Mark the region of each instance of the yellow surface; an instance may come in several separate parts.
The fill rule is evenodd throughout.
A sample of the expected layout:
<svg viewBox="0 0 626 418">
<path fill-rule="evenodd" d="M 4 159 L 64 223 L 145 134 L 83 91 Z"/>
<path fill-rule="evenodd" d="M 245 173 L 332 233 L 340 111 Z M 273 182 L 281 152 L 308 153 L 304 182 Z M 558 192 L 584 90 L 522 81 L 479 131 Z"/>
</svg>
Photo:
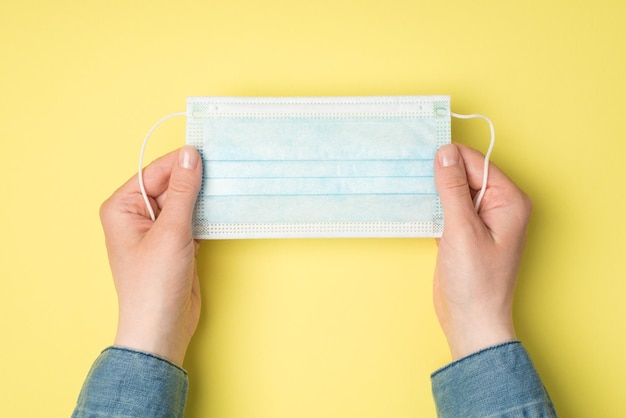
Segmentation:
<svg viewBox="0 0 626 418">
<path fill-rule="evenodd" d="M 626 3 L 622 1 L 341 1 L 218 1 L 207 2 L 117 1 L 4 1 L 0 6 L 0 350 L 0 417 L 69 416 L 90 363 L 112 341 L 116 320 L 116 304 L 97 213 L 100 202 L 135 171 L 140 143 L 147 129 L 165 113 L 184 110 L 187 95 L 330 95 L 451 94 L 454 112 L 480 112 L 492 117 L 499 137 L 493 159 L 533 197 L 535 210 L 516 300 L 516 325 L 563 417 L 626 417 L 625 309 L 626 305 L 626 191 L 626 125 L 624 121 L 626 89 Z M 371 240 L 288 240 L 208 242 L 201 246 L 200 266 L 205 302 L 201 324 L 186 361 L 191 383 L 187 414 L 191 417 L 435 417 L 428 374 L 450 359 L 432 309 L 430 292 L 436 246 L 433 240 Z M 168 122 L 151 138 L 149 160 L 184 143 L 183 119 Z M 484 150 L 488 131 L 481 121 L 453 121 L 453 139 Z"/>
</svg>

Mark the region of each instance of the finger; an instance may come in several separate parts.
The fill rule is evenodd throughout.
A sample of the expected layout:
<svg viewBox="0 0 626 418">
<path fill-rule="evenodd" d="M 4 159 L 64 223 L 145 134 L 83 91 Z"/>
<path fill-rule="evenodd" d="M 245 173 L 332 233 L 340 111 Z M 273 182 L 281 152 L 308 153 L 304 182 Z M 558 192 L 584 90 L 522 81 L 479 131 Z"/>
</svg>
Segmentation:
<svg viewBox="0 0 626 418">
<path fill-rule="evenodd" d="M 159 224 L 168 230 L 186 231 L 191 232 L 191 219 L 197 196 L 201 185 L 202 177 L 202 166 L 199 153 L 193 146 L 185 146 L 179 150 L 176 163 L 172 169 L 167 190 L 167 196 L 161 209 L 161 213 L 158 219 Z"/>
<path fill-rule="evenodd" d="M 475 223 L 478 219 L 472 201 L 464 160 L 456 144 L 448 144 L 441 147 L 438 151 L 435 160 L 435 182 L 442 206 L 444 214 L 444 234 L 446 229 L 455 230 L 459 228 L 465 228 L 468 224 Z"/>
<path fill-rule="evenodd" d="M 144 185 L 147 195 L 155 198 L 161 194 L 167 189 L 172 168 L 177 163 L 178 153 L 178 149 L 159 158 L 151 163 L 142 170 L 142 174 Z M 140 193 L 140 188 L 137 173 L 118 189 L 118 192 L 125 193 Z"/>
<path fill-rule="evenodd" d="M 473 190 L 477 191 L 481 189 L 483 180 L 484 164 L 485 156 L 480 152 L 467 146 L 460 144 L 455 144 L 457 147 L 463 159 L 468 180 L 469 187 Z M 489 186 L 493 183 L 499 184 L 503 182 L 510 182 L 507 176 L 494 164 L 489 162 L 488 185 Z"/>
<path fill-rule="evenodd" d="M 516 234 L 520 228 L 524 228 L 530 215 L 532 204 L 527 195 L 502 171 L 494 164 L 490 162 L 486 192 L 481 205 L 480 217 L 487 227 L 493 232 L 504 234 L 510 232 Z M 469 147 L 457 144 L 464 162 L 469 184 L 472 189 L 479 189 L 482 185 L 484 157 L 481 153 Z"/>
<path fill-rule="evenodd" d="M 140 191 L 138 175 L 134 175 L 111 195 L 102 205 L 100 209 L 101 221 L 106 231 L 113 231 L 112 236 L 125 236 L 124 231 L 131 233 L 138 227 L 145 229 L 150 228 L 151 222 L 136 224 L 137 220 L 133 215 L 137 215 L 150 221 L 150 216 Z M 153 210 L 158 214 L 159 208 L 156 203 L 157 199 L 167 188 L 172 167 L 176 162 L 178 155 L 177 150 L 159 158 L 143 169 L 145 187 Z"/>
</svg>

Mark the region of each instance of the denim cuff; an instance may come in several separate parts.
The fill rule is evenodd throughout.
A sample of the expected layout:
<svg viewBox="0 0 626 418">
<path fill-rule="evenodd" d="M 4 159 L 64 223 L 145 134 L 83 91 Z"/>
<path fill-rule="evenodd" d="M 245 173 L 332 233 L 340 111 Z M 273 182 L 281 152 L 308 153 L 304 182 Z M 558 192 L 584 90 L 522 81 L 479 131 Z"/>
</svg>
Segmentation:
<svg viewBox="0 0 626 418">
<path fill-rule="evenodd" d="M 162 417 L 183 417 L 187 393 L 188 381 L 187 373 L 183 369 L 164 359 L 154 355 L 126 348 L 113 346 L 104 350 L 93 364 L 81 391 L 73 417 L 120 417 L 139 416 Z"/>
<path fill-rule="evenodd" d="M 554 407 L 528 354 L 519 341 L 512 341 L 487 348 L 458 360 L 434 372 L 431 376 L 432 386 L 438 417 L 549 417 L 557 417 Z"/>
</svg>

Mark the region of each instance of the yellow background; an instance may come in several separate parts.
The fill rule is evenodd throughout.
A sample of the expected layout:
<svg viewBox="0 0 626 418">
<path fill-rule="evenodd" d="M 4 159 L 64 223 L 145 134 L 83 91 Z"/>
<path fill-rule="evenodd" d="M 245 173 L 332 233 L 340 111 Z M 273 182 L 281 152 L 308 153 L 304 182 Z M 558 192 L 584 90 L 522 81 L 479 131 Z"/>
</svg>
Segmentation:
<svg viewBox="0 0 626 418">
<path fill-rule="evenodd" d="M 626 211 L 625 34 L 626 3 L 622 1 L 359 1 L 355 0 L 265 1 L 220 0 L 203 2 L 123 1 L 2 1 L 0 11 L 0 417 L 69 416 L 90 363 L 112 340 L 116 324 L 116 302 L 98 218 L 99 204 L 135 171 L 141 139 L 153 123 L 167 113 L 184 110 L 187 95 L 367 95 L 450 94 L 454 112 L 487 114 L 496 125 L 497 142 L 493 158 L 533 198 L 535 209 L 516 299 L 515 318 L 519 336 L 529 350 L 562 417 L 626 417 L 625 309 L 626 305 Z M 434 417 L 428 374 L 450 359 L 432 309 L 431 280 L 436 250 L 434 240 L 402 239 L 217 241 L 202 244 L 199 258 L 204 298 L 203 318 L 186 360 L 191 382 L 187 412 L 189 417 Z M 183 118 L 169 121 L 155 133 L 148 148 L 148 160 L 184 144 Z M 453 121 L 453 139 L 484 150 L 489 132 L 482 121 Z"/>
</svg>

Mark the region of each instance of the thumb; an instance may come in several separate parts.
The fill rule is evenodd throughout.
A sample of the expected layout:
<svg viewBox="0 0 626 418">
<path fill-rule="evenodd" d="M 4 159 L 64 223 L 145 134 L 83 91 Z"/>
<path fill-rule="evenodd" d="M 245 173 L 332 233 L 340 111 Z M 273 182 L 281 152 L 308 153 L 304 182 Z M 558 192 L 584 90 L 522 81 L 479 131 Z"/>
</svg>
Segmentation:
<svg viewBox="0 0 626 418">
<path fill-rule="evenodd" d="M 444 229 L 450 228 L 452 230 L 465 226 L 477 218 L 471 195 L 464 163 L 463 159 L 456 144 L 448 144 L 442 146 L 437 152 L 435 160 L 435 184 L 438 191 L 444 214 Z"/>
<path fill-rule="evenodd" d="M 180 149 L 178 157 L 178 163 L 173 168 L 170 176 L 167 194 L 163 207 L 158 220 L 168 228 L 175 228 L 179 230 L 191 229 L 191 219 L 196 200 L 202 181 L 202 166 L 200 156 L 197 150 L 192 146 L 186 145 Z"/>
</svg>

